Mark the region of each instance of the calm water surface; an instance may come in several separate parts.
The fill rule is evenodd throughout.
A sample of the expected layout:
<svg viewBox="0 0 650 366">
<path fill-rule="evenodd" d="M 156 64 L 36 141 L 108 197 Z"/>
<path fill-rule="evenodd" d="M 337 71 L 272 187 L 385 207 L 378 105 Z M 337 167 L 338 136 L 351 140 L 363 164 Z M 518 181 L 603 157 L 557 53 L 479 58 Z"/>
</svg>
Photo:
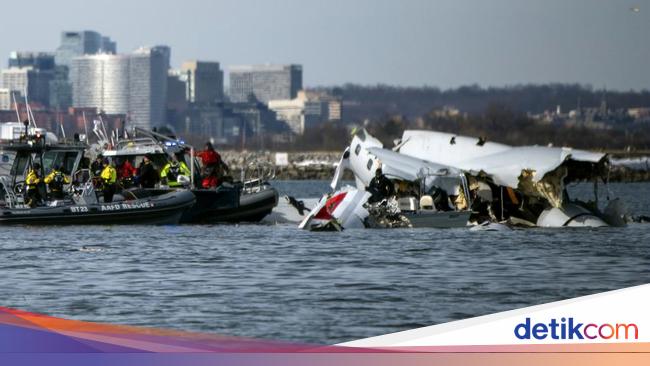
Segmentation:
<svg viewBox="0 0 650 366">
<path fill-rule="evenodd" d="M 224 334 L 321 343 L 340 342 L 650 282 L 650 224 L 634 224 L 624 228 L 586 229 L 533 229 L 504 232 L 472 232 L 466 229 L 441 230 L 423 229 L 379 230 L 352 230 L 339 233 L 309 233 L 288 225 L 252 225 L 133 227 L 108 226 L 82 227 L 1 227 L 0 262 L 0 305 L 74 319 L 212 332 Z M 623 197 L 634 213 L 650 215 L 650 184 L 620 184 L 611 186 L 613 193 Z M 323 192 L 328 182 L 276 182 L 279 189 L 297 196 L 316 196 Z M 578 186 L 573 191 L 585 196 L 589 187 Z"/>
</svg>

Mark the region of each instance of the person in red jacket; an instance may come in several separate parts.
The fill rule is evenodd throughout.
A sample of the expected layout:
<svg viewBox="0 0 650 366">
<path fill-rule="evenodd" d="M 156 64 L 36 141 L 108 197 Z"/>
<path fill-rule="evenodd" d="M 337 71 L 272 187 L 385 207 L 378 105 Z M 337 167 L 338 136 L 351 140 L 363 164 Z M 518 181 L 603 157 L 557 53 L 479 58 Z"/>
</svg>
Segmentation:
<svg viewBox="0 0 650 366">
<path fill-rule="evenodd" d="M 201 159 L 203 167 L 205 168 L 218 166 L 221 162 L 221 157 L 219 153 L 215 151 L 213 145 L 209 142 L 207 142 L 203 151 L 199 151 L 196 155 Z"/>
<path fill-rule="evenodd" d="M 213 146 L 209 141 L 205 145 L 205 149 L 196 153 L 197 157 L 201 158 L 203 168 L 202 170 L 205 177 L 211 174 L 211 170 L 217 178 L 224 176 L 229 170 L 228 166 L 224 163 L 219 153 L 215 151 Z"/>
<path fill-rule="evenodd" d="M 118 179 L 120 183 L 124 188 L 128 188 L 132 186 L 134 178 L 137 174 L 137 171 L 126 157 L 122 159 L 118 159 L 117 171 Z"/>
</svg>

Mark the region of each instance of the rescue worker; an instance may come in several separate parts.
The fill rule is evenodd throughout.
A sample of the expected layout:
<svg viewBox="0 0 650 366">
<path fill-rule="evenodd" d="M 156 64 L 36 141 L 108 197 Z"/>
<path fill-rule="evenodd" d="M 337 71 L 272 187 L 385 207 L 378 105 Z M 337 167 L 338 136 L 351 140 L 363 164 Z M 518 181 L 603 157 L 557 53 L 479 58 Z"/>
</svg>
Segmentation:
<svg viewBox="0 0 650 366">
<path fill-rule="evenodd" d="M 161 171 L 160 175 L 161 179 L 166 180 L 169 187 L 178 187 L 182 185 L 178 181 L 178 176 L 183 175 L 189 177 L 191 173 L 185 162 L 179 160 L 177 156 L 173 154 L 172 160 L 165 165 Z"/>
<path fill-rule="evenodd" d="M 100 175 L 103 185 L 103 193 L 104 203 L 111 203 L 116 190 L 117 174 L 116 170 L 110 163 L 107 158 L 103 160 L 104 167 Z"/>
<path fill-rule="evenodd" d="M 42 181 L 41 176 L 41 167 L 39 163 L 34 163 L 31 168 L 26 177 L 25 182 L 27 189 L 27 204 L 31 207 L 35 207 L 41 202 L 43 198 L 41 194 Z"/>
<path fill-rule="evenodd" d="M 95 160 L 91 163 L 90 168 L 90 173 L 94 187 L 98 190 L 101 189 L 102 183 L 100 176 L 104 168 L 103 161 L 104 159 L 102 154 L 98 154 Z"/>
<path fill-rule="evenodd" d="M 64 199 L 64 193 L 63 189 L 65 184 L 70 184 L 70 180 L 61 170 L 61 166 L 57 164 L 53 168 L 48 175 L 44 178 L 44 183 L 48 185 L 52 198 L 59 199 Z"/>
<path fill-rule="evenodd" d="M 98 154 L 96 158 L 92 163 L 90 167 L 91 172 L 94 177 L 99 177 L 104 168 L 103 159 L 104 161 L 102 154 Z"/>
<path fill-rule="evenodd" d="M 392 182 L 384 175 L 381 168 L 378 168 L 375 173 L 375 177 L 371 179 L 369 186 L 365 189 L 373 195 L 367 201 L 371 203 L 378 202 L 391 196 L 394 194 L 394 186 Z"/>
<path fill-rule="evenodd" d="M 118 179 L 120 183 L 123 188 L 128 188 L 132 186 L 134 178 L 137 174 L 137 169 L 132 165 L 128 159 L 124 158 L 117 161 L 117 169 Z"/>
<path fill-rule="evenodd" d="M 150 155 L 145 155 L 142 162 L 139 167 L 138 182 L 142 188 L 154 188 L 159 179 L 159 176 L 156 170 L 151 161 Z"/>
<path fill-rule="evenodd" d="M 196 153 L 197 157 L 201 158 L 202 165 L 206 171 L 210 167 L 217 166 L 221 161 L 221 157 L 219 153 L 215 151 L 213 146 L 209 141 L 205 145 L 205 149 Z"/>
<path fill-rule="evenodd" d="M 210 174 L 210 169 L 212 169 L 212 173 L 217 174 L 218 178 L 222 176 L 224 172 L 229 172 L 229 168 L 223 161 L 219 153 L 217 153 L 213 146 L 210 142 L 206 142 L 204 151 L 200 151 L 195 155 L 201 159 L 204 177 Z"/>
</svg>

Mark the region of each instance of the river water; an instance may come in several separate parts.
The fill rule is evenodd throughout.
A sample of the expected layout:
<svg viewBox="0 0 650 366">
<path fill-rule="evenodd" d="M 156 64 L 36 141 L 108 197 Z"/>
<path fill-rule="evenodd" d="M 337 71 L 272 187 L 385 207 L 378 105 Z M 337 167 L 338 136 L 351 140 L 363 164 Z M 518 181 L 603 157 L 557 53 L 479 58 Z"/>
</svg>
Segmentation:
<svg viewBox="0 0 650 366">
<path fill-rule="evenodd" d="M 501 232 L 477 232 L 461 229 L 350 230 L 339 233 L 313 233 L 301 231 L 292 225 L 249 225 L 134 227 L 115 226 L 73 227 L 2 227 L 0 250 L 0 305 L 72 319 L 178 329 L 263 338 L 327 344 L 335 343 L 641 284 L 650 282 L 650 224 L 632 224 L 625 228 L 583 229 L 530 229 Z M 613 195 L 621 196 L 635 214 L 650 215 L 650 184 L 612 184 Z M 279 190 L 301 197 L 316 196 L 325 191 L 328 182 L 275 182 Z M 588 186 L 577 186 L 573 190 L 586 195 Z"/>
</svg>

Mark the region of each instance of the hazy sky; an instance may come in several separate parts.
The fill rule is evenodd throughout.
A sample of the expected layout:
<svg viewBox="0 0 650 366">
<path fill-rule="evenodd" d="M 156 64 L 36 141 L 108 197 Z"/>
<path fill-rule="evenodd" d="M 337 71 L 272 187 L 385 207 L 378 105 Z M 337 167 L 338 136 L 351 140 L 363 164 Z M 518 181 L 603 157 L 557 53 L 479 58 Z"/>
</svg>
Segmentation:
<svg viewBox="0 0 650 366">
<path fill-rule="evenodd" d="M 304 65 L 304 84 L 308 86 L 341 84 L 347 82 L 370 84 L 381 83 L 414 86 L 429 85 L 444 88 L 473 83 L 485 86 L 535 82 L 578 82 L 611 89 L 650 89 L 650 0 L 319 0 L 243 0 L 223 1 L 211 0 L 59 0 L 33 1 L 3 1 L 0 55 L 5 59 L 11 50 L 55 50 L 62 30 L 96 30 L 116 40 L 119 52 L 127 52 L 141 45 L 168 44 L 172 49 L 172 65 L 177 66 L 185 59 L 218 60 L 227 69 L 228 65 L 255 63 L 299 63 Z"/>
</svg>

